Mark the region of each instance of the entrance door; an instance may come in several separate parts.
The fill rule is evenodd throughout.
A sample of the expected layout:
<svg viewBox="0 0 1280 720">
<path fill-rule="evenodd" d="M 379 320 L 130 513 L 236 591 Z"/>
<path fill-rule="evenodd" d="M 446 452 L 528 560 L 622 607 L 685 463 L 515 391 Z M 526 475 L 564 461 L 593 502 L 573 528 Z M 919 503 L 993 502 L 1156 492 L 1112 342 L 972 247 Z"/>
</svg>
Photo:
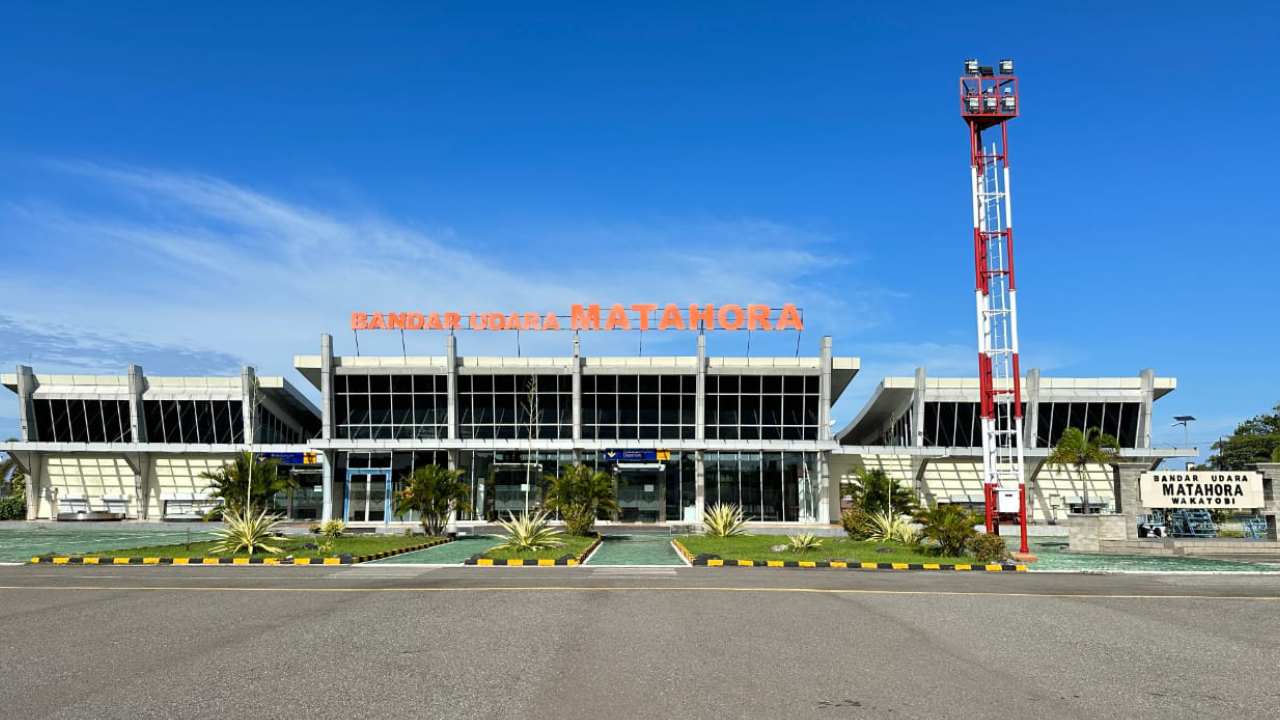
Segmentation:
<svg viewBox="0 0 1280 720">
<path fill-rule="evenodd" d="M 348 470 L 345 507 L 345 515 L 347 522 L 385 522 L 389 512 L 388 504 L 389 500 L 390 471 L 386 469 L 361 469 L 353 468 Z"/>
<path fill-rule="evenodd" d="M 617 496 L 619 508 L 619 520 L 623 522 L 657 523 L 665 521 L 665 476 L 661 471 L 651 467 L 639 468 L 629 468 L 625 465 L 619 464 L 617 475 Z"/>
</svg>

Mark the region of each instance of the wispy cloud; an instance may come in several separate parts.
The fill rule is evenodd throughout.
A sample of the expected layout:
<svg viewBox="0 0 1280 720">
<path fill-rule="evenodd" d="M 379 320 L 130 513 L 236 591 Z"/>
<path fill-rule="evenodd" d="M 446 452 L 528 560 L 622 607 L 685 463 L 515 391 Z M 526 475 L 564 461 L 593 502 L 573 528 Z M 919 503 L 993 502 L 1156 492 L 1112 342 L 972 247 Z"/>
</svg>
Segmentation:
<svg viewBox="0 0 1280 720">
<path fill-rule="evenodd" d="M 540 229 L 591 257 L 591 263 L 564 262 L 546 267 L 516 251 L 502 260 L 474 250 L 450 229 L 431 231 L 369 211 L 352 211 L 288 200 L 212 176 L 63 161 L 54 170 L 95 195 L 95 202 L 10 205 L 7 233 L 34 247 L 22 271 L 5 278 L 11 318 L 0 329 L 12 354 L 48 362 L 92 362 L 93 356 L 135 361 L 153 351 L 190 352 L 193 358 L 171 357 L 178 366 L 199 355 L 221 366 L 232 358 L 284 373 L 293 354 L 315 352 L 320 331 L 335 331 L 341 348 L 348 349 L 347 313 L 354 309 L 564 310 L 573 302 L 796 302 L 804 306 L 812 331 L 802 352 L 813 352 L 819 334 L 835 327 L 831 319 L 853 317 L 859 326 L 872 326 L 883 316 L 875 289 L 849 291 L 828 286 L 831 269 L 851 262 L 823 235 L 761 219 L 662 220 L 606 227 L 586 220 L 576 227 Z M 512 352 L 513 338 L 498 334 L 475 334 L 462 339 L 466 353 Z M 68 345 L 66 334 L 43 335 L 35 330 L 55 325 L 92 327 L 96 345 Z M 399 336 L 366 334 L 359 339 L 365 353 L 400 353 Z M 589 338 L 589 352 L 634 352 L 636 337 Z M 564 337 L 525 338 L 523 351 L 565 353 Z M 646 351 L 691 351 L 689 338 L 647 337 Z M 431 335 L 408 338 L 409 353 L 439 353 L 442 340 Z M 793 341 L 756 337 L 753 352 L 762 353 Z M 732 353 L 744 338 L 718 340 Z"/>
</svg>

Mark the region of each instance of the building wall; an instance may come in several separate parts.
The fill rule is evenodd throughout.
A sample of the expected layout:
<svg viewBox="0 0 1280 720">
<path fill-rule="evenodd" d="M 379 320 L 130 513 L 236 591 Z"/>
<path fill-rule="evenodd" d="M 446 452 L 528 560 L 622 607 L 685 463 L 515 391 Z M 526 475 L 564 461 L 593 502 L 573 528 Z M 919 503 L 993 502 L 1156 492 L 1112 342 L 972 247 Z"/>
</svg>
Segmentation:
<svg viewBox="0 0 1280 720">
<path fill-rule="evenodd" d="M 123 496 L 129 498 L 129 515 L 134 516 L 137 511 L 135 484 L 135 474 L 123 458 L 101 455 L 68 454 L 48 456 L 43 468 L 46 478 L 42 480 L 42 491 L 38 497 L 37 517 L 50 520 L 57 511 L 53 503 L 53 492 L 62 500 L 73 497 L 82 497 L 86 499 L 91 510 L 102 511 L 107 509 L 103 498 L 109 496 Z"/>
<path fill-rule="evenodd" d="M 213 472 L 234 459 L 233 455 L 186 454 L 174 456 L 158 456 L 152 459 L 151 486 L 148 501 L 148 517 L 158 519 L 163 513 L 163 501 L 167 498 L 171 499 L 176 495 L 206 495 L 209 481 L 199 476 L 205 472 Z"/>
<path fill-rule="evenodd" d="M 1082 503 L 1086 484 L 1091 505 L 1102 504 L 1105 512 L 1115 509 L 1113 468 L 1102 465 L 1085 466 L 1083 479 L 1076 469 L 1045 465 L 1028 483 L 1028 511 L 1034 522 L 1062 521 L 1068 513 L 1068 505 Z M 931 459 L 923 472 L 921 494 L 926 503 L 967 501 L 979 505 L 983 498 L 981 462 L 970 460 Z M 832 478 L 841 482 L 855 481 L 860 469 L 879 469 L 907 487 L 915 487 L 911 457 L 906 454 L 883 453 L 879 454 L 853 455 L 832 455 Z"/>
</svg>

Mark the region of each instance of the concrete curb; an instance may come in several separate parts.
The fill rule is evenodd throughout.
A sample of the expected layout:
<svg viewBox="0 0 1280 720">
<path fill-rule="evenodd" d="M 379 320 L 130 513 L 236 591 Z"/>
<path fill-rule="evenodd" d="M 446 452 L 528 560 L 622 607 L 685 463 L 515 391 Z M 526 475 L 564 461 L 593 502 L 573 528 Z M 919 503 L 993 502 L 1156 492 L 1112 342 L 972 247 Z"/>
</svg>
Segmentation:
<svg viewBox="0 0 1280 720">
<path fill-rule="evenodd" d="M 425 549 L 453 541 L 449 537 L 425 543 L 372 554 L 355 556 L 348 554 L 328 557 L 302 558 L 254 557 L 249 558 L 235 557 L 152 557 L 126 556 L 35 556 L 26 564 L 71 565 L 166 565 L 189 566 L 235 565 L 303 566 L 320 565 L 351 565 L 376 560 Z"/>
<path fill-rule="evenodd" d="M 519 567 L 577 566 L 583 564 L 584 560 L 602 543 L 602 536 L 597 535 L 593 543 L 577 556 L 564 556 L 554 559 L 540 559 L 534 560 L 514 559 L 498 560 L 484 557 L 482 553 L 463 561 L 463 566 L 494 567 Z"/>
<path fill-rule="evenodd" d="M 678 551 L 692 566 L 707 567 L 739 567 L 804 568 L 823 569 L 921 571 L 986 572 L 1027 572 L 1027 565 L 1005 563 L 993 564 L 890 563 L 831 561 L 802 561 L 723 559 L 712 555 L 702 555 L 694 556 L 677 540 L 672 540 Z"/>
</svg>

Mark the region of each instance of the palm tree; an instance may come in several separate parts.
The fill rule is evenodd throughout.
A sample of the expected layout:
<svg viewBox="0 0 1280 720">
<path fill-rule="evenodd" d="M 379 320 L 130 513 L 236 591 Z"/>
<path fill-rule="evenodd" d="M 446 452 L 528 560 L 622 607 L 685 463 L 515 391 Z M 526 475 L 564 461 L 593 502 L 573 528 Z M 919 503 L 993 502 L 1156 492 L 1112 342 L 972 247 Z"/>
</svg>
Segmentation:
<svg viewBox="0 0 1280 720">
<path fill-rule="evenodd" d="M 25 488 L 25 476 L 16 459 L 10 454 L 6 453 L 0 463 L 0 497 L 12 494 L 17 494 L 14 489 Z"/>
<path fill-rule="evenodd" d="M 1056 445 L 1046 459 L 1046 464 L 1076 467 L 1082 484 L 1084 509 L 1085 514 L 1089 514 L 1088 484 L 1084 473 L 1086 464 L 1101 464 L 1108 465 L 1116 461 L 1119 449 L 1119 444 L 1116 438 L 1103 432 L 1098 428 L 1090 428 L 1087 432 L 1075 427 L 1070 427 L 1065 429 Z"/>
<path fill-rule="evenodd" d="M 395 513 L 401 516 L 416 511 L 427 536 L 438 536 L 442 534 L 452 513 L 467 512 L 470 508 L 470 488 L 463 478 L 464 470 L 453 470 L 437 465 L 427 465 L 415 469 L 413 473 L 403 478 L 404 488 L 395 496 Z"/>
<path fill-rule="evenodd" d="M 850 496 L 854 506 L 869 514 L 882 513 L 913 515 L 920 509 L 911 490 L 892 478 L 881 469 L 864 469 L 857 472 L 857 479 L 844 484 L 842 492 Z"/>
<path fill-rule="evenodd" d="M 579 463 L 564 469 L 558 477 L 549 476 L 545 479 L 549 484 L 544 503 L 547 508 L 559 512 L 569 533 L 573 535 L 589 535 L 599 512 L 613 514 L 619 511 L 612 476 Z"/>
<path fill-rule="evenodd" d="M 239 515 L 246 515 L 245 508 L 247 498 L 251 511 L 265 511 L 274 495 L 298 486 L 291 474 L 278 472 L 279 461 L 272 459 L 255 461 L 251 452 L 241 452 L 233 460 L 217 470 L 202 472 L 200 477 L 210 482 L 207 488 L 212 496 L 222 500 L 223 508 Z"/>
</svg>

